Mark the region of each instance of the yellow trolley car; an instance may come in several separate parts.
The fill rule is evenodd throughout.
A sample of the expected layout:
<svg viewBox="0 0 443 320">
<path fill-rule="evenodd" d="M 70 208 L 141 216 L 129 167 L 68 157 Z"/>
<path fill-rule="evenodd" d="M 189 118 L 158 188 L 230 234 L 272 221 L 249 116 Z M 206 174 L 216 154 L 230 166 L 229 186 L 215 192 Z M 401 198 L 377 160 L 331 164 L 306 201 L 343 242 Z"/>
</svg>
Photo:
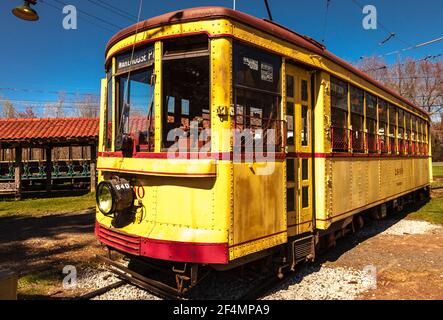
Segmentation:
<svg viewBox="0 0 443 320">
<path fill-rule="evenodd" d="M 335 238 L 349 229 L 361 226 L 363 212 L 381 217 L 405 204 L 427 196 L 432 175 L 430 166 L 429 117 L 424 111 L 329 52 L 318 42 L 266 20 L 262 20 L 240 12 L 218 7 L 203 7 L 169 13 L 141 22 L 118 33 L 109 42 L 106 49 L 107 78 L 102 80 L 98 169 L 100 183 L 97 189 L 96 235 L 108 247 L 133 256 L 191 266 L 208 265 L 219 270 L 229 269 L 267 256 L 281 256 L 281 267 L 293 268 L 298 261 L 314 258 L 316 247 L 333 244 Z M 257 142 L 267 140 L 266 146 Z"/>
</svg>

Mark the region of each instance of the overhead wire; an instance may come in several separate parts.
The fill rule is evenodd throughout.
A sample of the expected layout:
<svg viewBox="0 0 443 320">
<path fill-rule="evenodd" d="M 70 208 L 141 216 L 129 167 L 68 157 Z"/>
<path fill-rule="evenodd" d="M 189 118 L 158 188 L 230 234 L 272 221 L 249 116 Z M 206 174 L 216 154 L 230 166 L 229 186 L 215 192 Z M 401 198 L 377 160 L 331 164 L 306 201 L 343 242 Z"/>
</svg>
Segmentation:
<svg viewBox="0 0 443 320">
<path fill-rule="evenodd" d="M 325 14 L 323 27 L 322 44 L 324 44 L 326 39 L 326 35 L 328 19 L 329 8 L 331 1 L 332 0 L 326 0 L 326 9 Z"/>
<path fill-rule="evenodd" d="M 115 23 L 108 21 L 102 18 L 90 13 L 85 10 L 84 10 L 77 8 L 77 11 L 92 18 L 102 22 L 119 30 L 123 29 L 124 28 L 120 26 L 115 24 Z M 52 0 L 62 5 L 67 6 L 68 4 L 63 1 L 59 0 Z"/>
<path fill-rule="evenodd" d="M 137 16 L 133 14 L 118 7 L 116 7 L 110 4 L 106 1 L 100 0 L 95 0 L 107 6 L 124 14 L 131 18 L 132 18 L 136 20 L 137 18 Z"/>
<path fill-rule="evenodd" d="M 102 25 L 96 23 L 88 19 L 83 16 L 79 16 L 79 19 L 84 21 L 90 24 L 100 28 L 104 30 L 109 31 L 110 33 L 114 33 L 117 31 L 109 28 Z M 40 0 L 40 4 L 41 3 L 56 10 L 60 12 L 63 10 L 62 8 L 55 5 L 51 3 L 47 2 L 47 0 Z"/>
<path fill-rule="evenodd" d="M 104 9 L 128 20 L 134 22 L 136 21 L 136 17 L 130 17 L 125 14 L 120 10 L 117 10 L 112 8 L 108 6 L 98 2 L 94 0 L 87 0 L 91 3 Z"/>
</svg>

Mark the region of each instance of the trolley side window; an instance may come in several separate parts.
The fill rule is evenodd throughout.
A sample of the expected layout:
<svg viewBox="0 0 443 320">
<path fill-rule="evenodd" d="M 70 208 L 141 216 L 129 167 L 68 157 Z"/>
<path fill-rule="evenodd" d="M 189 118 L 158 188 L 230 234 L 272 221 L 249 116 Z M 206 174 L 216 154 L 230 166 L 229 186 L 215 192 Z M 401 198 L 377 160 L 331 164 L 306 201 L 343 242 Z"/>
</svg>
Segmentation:
<svg viewBox="0 0 443 320">
<path fill-rule="evenodd" d="M 210 109 L 209 48 L 208 36 L 196 36 L 164 41 L 163 47 L 162 72 L 163 92 L 162 147 L 163 151 L 171 150 L 187 152 L 205 151 L 210 151 Z"/>
<path fill-rule="evenodd" d="M 378 118 L 379 122 L 378 128 L 378 132 L 380 144 L 380 148 L 382 153 L 387 153 L 388 151 L 388 138 L 387 140 L 388 134 L 388 106 L 387 102 L 381 99 L 378 99 Z"/>
<path fill-rule="evenodd" d="M 398 140 L 398 144 L 399 152 L 402 153 L 405 151 L 405 145 L 404 141 L 405 133 L 405 120 L 404 113 L 403 109 L 398 108 L 398 112 L 397 110 L 398 116 L 398 137 L 397 135 Z"/>
<path fill-rule="evenodd" d="M 234 42 L 234 93 L 235 109 L 234 124 L 236 131 L 234 142 L 235 148 L 239 151 L 249 151 L 262 149 L 268 146 L 272 147 L 277 152 L 281 151 L 282 145 L 282 126 L 280 116 L 280 112 L 281 88 L 280 87 L 281 57 L 272 54 L 259 49 Z M 291 104 L 288 110 L 293 112 Z M 293 143 L 293 140 L 289 139 L 289 143 Z"/>
<path fill-rule="evenodd" d="M 352 148 L 354 152 L 360 153 L 365 151 L 364 144 L 364 91 L 356 87 L 352 86 L 350 88 L 351 119 L 352 137 Z"/>
<path fill-rule="evenodd" d="M 348 142 L 349 138 L 348 131 L 348 85 L 347 83 L 338 79 L 334 77 L 331 77 L 331 114 L 332 148 L 334 152 L 341 152 L 339 151 L 348 152 Z"/>
<path fill-rule="evenodd" d="M 411 154 L 412 150 L 412 146 L 411 139 L 412 136 L 411 131 L 411 115 L 410 113 L 406 111 L 405 114 L 405 144 L 406 152 L 409 154 Z"/>
<path fill-rule="evenodd" d="M 378 151 L 377 136 L 377 98 L 370 94 L 366 93 L 366 116 L 367 138 L 367 145 L 369 153 L 374 153 Z"/>
<path fill-rule="evenodd" d="M 389 114 L 389 139 L 390 151 L 391 153 L 395 153 L 397 149 L 396 143 L 397 139 L 396 140 L 397 130 L 397 112 L 396 107 L 390 104 L 388 110 Z"/>
</svg>

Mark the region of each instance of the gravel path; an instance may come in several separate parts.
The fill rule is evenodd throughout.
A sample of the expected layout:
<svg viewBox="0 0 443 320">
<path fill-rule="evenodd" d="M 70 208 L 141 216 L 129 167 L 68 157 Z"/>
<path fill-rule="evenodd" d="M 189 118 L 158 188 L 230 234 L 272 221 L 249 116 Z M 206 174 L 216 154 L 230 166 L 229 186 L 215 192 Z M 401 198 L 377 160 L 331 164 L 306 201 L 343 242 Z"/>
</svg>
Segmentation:
<svg viewBox="0 0 443 320">
<path fill-rule="evenodd" d="M 322 266 L 320 267 L 312 266 L 303 266 L 295 276 L 277 287 L 274 291 L 264 298 L 264 300 L 349 300 L 356 299 L 359 294 L 369 289 L 372 283 L 370 273 L 346 268 L 333 268 Z"/>
<path fill-rule="evenodd" d="M 127 284 L 115 289 L 109 291 L 102 295 L 96 297 L 91 300 L 161 300 L 161 299 L 139 288 L 132 285 Z"/>
<path fill-rule="evenodd" d="M 77 284 L 77 288 L 86 292 L 90 292 L 104 287 L 120 280 L 115 275 L 108 271 L 103 266 L 96 269 L 86 269 L 79 278 Z M 129 284 L 127 284 L 111 290 L 92 299 L 93 300 L 158 300 L 159 298 L 152 295 L 147 292 Z"/>
<path fill-rule="evenodd" d="M 408 235 L 426 234 L 438 229 L 442 227 L 429 223 L 430 222 L 411 220 L 407 220 L 403 219 L 398 222 L 389 228 L 385 231 L 380 234 L 385 235 L 397 235 L 399 236 L 404 235 Z"/>
</svg>

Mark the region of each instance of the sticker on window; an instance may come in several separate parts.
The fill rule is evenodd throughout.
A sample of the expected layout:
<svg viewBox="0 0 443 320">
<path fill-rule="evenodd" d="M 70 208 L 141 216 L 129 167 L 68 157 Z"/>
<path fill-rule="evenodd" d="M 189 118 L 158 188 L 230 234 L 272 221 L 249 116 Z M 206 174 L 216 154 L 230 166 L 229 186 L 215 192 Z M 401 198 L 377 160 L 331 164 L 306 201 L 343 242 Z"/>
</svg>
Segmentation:
<svg viewBox="0 0 443 320">
<path fill-rule="evenodd" d="M 270 64 L 262 62 L 261 65 L 261 80 L 271 82 L 273 82 L 273 66 Z"/>
<path fill-rule="evenodd" d="M 255 71 L 258 71 L 258 61 L 251 58 L 245 57 L 243 57 L 243 64 L 247 65 L 249 68 Z"/>
</svg>

